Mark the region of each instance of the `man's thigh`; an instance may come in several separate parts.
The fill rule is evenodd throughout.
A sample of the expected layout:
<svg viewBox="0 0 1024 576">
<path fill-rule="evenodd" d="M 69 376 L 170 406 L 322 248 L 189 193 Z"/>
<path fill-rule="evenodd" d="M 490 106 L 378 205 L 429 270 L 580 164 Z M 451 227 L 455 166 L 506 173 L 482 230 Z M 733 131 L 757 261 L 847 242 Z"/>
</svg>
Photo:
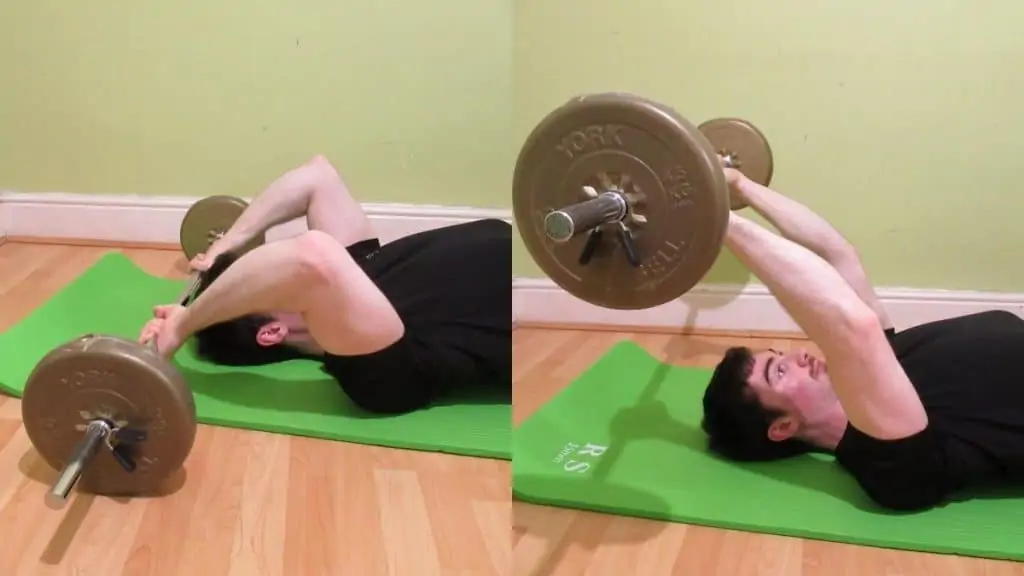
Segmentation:
<svg viewBox="0 0 1024 576">
<path fill-rule="evenodd" d="M 359 203 L 353 196 L 340 174 L 326 158 L 317 155 L 305 165 L 314 173 L 314 187 L 306 213 L 307 227 L 311 230 L 318 230 L 331 236 L 343 246 L 347 246 L 376 237 L 372 224 Z"/>
</svg>

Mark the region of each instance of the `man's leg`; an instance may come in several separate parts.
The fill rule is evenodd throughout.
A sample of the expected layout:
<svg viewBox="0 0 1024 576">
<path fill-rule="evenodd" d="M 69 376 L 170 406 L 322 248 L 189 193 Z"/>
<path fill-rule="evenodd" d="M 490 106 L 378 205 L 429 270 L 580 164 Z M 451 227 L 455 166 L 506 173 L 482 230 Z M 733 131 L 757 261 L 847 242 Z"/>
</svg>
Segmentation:
<svg viewBox="0 0 1024 576">
<path fill-rule="evenodd" d="M 335 239 L 343 246 L 348 246 L 360 241 L 377 237 L 370 221 L 366 216 L 359 202 L 353 197 L 340 175 L 331 163 L 324 156 L 316 156 L 304 166 L 312 173 L 313 183 L 306 212 L 307 225 L 310 230 L 322 231 Z"/>
<path fill-rule="evenodd" d="M 358 201 L 352 196 L 339 174 L 326 158 L 318 155 L 305 163 L 290 170 L 271 183 L 262 193 L 255 198 L 226 234 L 225 240 L 229 246 L 240 246 L 274 226 L 305 216 L 308 228 L 326 233 L 344 246 L 376 237 L 371 224 Z"/>
</svg>

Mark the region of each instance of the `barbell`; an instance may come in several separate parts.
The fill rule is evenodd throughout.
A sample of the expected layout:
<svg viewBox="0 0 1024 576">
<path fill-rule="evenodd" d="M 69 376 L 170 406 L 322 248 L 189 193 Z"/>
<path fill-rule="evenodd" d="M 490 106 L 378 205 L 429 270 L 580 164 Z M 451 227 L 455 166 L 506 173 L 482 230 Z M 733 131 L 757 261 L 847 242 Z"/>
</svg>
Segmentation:
<svg viewBox="0 0 1024 576">
<path fill-rule="evenodd" d="M 134 496 L 155 493 L 181 468 L 192 449 L 197 429 L 195 400 L 187 382 L 171 361 L 162 357 L 155 348 L 155 339 L 146 344 L 115 335 L 87 334 L 58 345 L 38 362 L 26 381 L 22 398 L 22 417 L 29 440 L 46 463 L 60 472 L 45 496 L 45 505 L 56 510 L 63 507 L 74 489 L 98 495 Z M 228 230 L 248 204 L 244 200 L 227 196 L 213 196 L 193 203 L 181 223 L 180 238 L 182 249 L 188 259 L 205 250 Z M 185 304 L 198 285 L 199 274 L 192 274 L 177 302 Z M 265 242 L 265 236 L 257 236 L 241 250 L 250 250 Z"/>
<path fill-rule="evenodd" d="M 737 168 L 752 180 L 768 186 L 773 174 L 773 153 L 766 138 L 752 123 L 736 118 L 716 118 L 696 126 L 667 106 L 636 95 L 624 93 L 601 93 L 574 98 L 545 116 L 527 138 L 517 158 L 513 179 L 513 212 L 517 227 L 528 253 L 546 275 L 565 291 L 586 302 L 610 309 L 644 309 L 664 304 L 687 293 L 708 273 L 721 251 L 729 218 L 731 198 L 723 167 Z"/>
</svg>

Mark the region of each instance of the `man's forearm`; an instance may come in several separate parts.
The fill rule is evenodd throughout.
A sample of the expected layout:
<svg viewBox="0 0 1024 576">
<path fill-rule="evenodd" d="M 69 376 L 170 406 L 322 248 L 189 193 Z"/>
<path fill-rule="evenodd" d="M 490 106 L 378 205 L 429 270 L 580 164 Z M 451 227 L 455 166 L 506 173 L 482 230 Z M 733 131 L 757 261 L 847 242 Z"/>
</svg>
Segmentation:
<svg viewBox="0 0 1024 576">
<path fill-rule="evenodd" d="M 277 312 L 297 312 L 293 308 L 311 281 L 312 274 L 307 260 L 302 257 L 301 249 L 295 239 L 288 239 L 263 245 L 243 255 L 220 275 L 185 311 L 181 323 L 182 336 L 186 338 L 207 327 L 249 314 Z"/>
<path fill-rule="evenodd" d="M 830 263 L 852 250 L 850 243 L 826 220 L 807 207 L 796 201 L 744 177 L 740 184 L 744 198 L 751 207 L 779 230 L 781 235 L 812 251 Z"/>
<path fill-rule="evenodd" d="M 808 249 L 776 234 L 732 211 L 725 243 L 727 248 L 757 277 L 765 284 L 800 327 L 827 352 L 830 347 L 847 343 L 851 328 L 859 326 L 862 319 L 874 317 L 871 310 L 831 265 Z"/>
<path fill-rule="evenodd" d="M 310 162 L 287 172 L 275 180 L 261 193 L 253 199 L 251 203 L 225 234 L 231 248 L 240 246 L 274 226 L 288 222 L 306 215 L 310 200 L 321 173 L 316 164 L 320 159 L 315 159 Z"/>
</svg>

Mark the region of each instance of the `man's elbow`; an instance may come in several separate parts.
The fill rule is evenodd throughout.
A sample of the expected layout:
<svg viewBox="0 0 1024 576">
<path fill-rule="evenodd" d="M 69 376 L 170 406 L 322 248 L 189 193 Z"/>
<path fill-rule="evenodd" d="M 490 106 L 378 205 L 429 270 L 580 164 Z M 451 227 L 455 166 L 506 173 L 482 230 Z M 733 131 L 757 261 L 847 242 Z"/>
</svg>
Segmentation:
<svg viewBox="0 0 1024 576">
<path fill-rule="evenodd" d="M 872 501 L 880 508 L 890 513 L 901 514 L 909 514 L 925 512 L 940 506 L 943 502 L 943 498 L 939 495 L 925 494 L 918 497 L 910 498 L 897 498 L 889 499 L 882 497 L 872 497 Z"/>
<path fill-rule="evenodd" d="M 882 323 L 878 315 L 867 305 L 859 299 L 852 299 L 842 302 L 836 302 L 833 310 L 831 332 L 841 340 L 844 347 L 851 343 L 864 342 L 870 338 L 883 333 Z"/>
<path fill-rule="evenodd" d="M 909 487 L 900 484 L 898 490 L 886 489 L 880 489 L 876 490 L 866 489 L 867 495 L 877 507 L 891 513 L 907 514 L 924 512 L 943 505 L 947 498 L 947 492 L 936 488 L 934 484 L 923 480 L 918 485 Z"/>
<path fill-rule="evenodd" d="M 851 309 L 844 311 L 843 321 L 846 327 L 855 335 L 874 334 L 881 332 L 883 329 L 881 321 L 878 315 L 872 308 L 860 301 L 849 307 Z"/>
</svg>

